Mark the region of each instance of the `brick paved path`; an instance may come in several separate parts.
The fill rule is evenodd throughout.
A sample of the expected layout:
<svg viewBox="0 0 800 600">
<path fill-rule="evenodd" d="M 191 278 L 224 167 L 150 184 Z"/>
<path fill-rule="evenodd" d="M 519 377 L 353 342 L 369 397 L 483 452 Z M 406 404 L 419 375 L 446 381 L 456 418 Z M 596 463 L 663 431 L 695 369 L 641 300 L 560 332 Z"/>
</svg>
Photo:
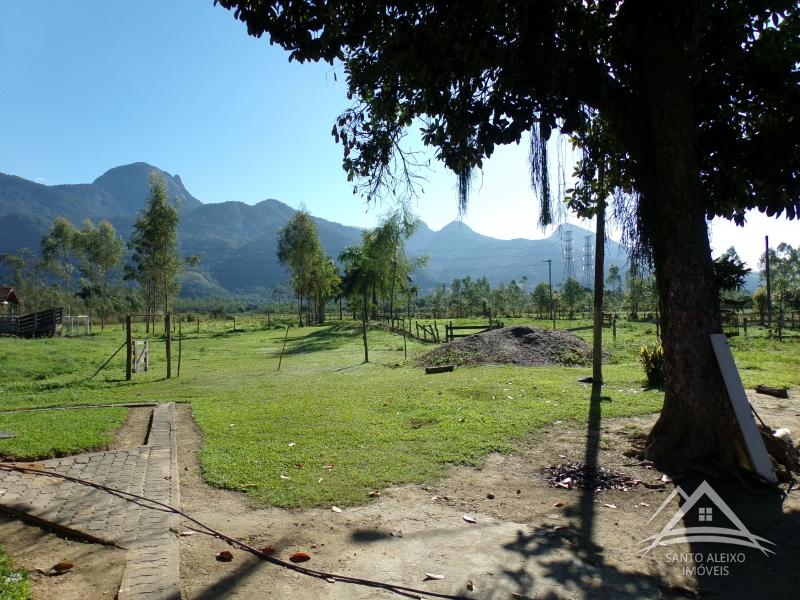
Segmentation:
<svg viewBox="0 0 800 600">
<path fill-rule="evenodd" d="M 170 528 L 177 527 L 177 517 L 164 512 L 145 508 L 104 492 L 71 482 L 37 475 L 0 471 L 0 509 L 53 523 L 63 528 L 128 549 L 128 560 L 118 596 L 119 600 L 180 600 L 179 571 L 179 541 Z M 159 405 L 154 409 L 152 423 L 147 445 L 138 448 L 86 454 L 38 462 L 43 468 L 157 500 L 175 506 L 179 506 L 179 488 L 175 432 L 175 406 L 171 403 Z"/>
</svg>

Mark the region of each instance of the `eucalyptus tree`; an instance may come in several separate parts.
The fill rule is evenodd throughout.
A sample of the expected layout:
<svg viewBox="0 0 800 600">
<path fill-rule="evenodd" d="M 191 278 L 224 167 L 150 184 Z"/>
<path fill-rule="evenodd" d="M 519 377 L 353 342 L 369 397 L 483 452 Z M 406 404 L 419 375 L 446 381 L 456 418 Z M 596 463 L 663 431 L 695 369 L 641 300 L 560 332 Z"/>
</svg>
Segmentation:
<svg viewBox="0 0 800 600">
<path fill-rule="evenodd" d="M 133 268 L 131 274 L 140 284 L 147 300 L 148 313 L 154 321 L 156 309 L 160 297 L 165 315 L 169 313 L 171 295 L 177 295 L 180 285 L 180 275 L 183 271 L 183 259 L 177 251 L 177 228 L 180 220 L 178 206 L 170 202 L 167 195 L 166 181 L 161 174 L 154 172 L 148 176 L 150 191 L 144 210 L 137 215 L 129 247 L 132 251 Z"/>
<path fill-rule="evenodd" d="M 67 313 L 71 314 L 72 285 L 74 266 L 78 248 L 78 232 L 69 220 L 63 217 L 57 217 L 41 241 L 42 256 L 45 266 L 61 278 L 61 289 L 63 306 Z"/>
<path fill-rule="evenodd" d="M 414 183 L 413 155 L 402 150 L 406 129 L 422 121 L 422 142 L 436 148 L 436 157 L 457 175 L 460 206 L 466 207 L 473 169 L 480 169 L 498 146 L 518 142 L 530 134 L 532 177 L 543 225 L 552 220 L 547 141 L 556 130 L 581 140 L 582 159 L 579 172 L 585 194 L 580 199 L 589 213 L 602 209 L 615 187 L 633 198 L 633 221 L 642 245 L 655 268 L 663 317 L 666 379 L 664 407 L 648 439 L 647 453 L 665 466 L 718 465 L 724 472 L 737 467 L 735 420 L 708 336 L 722 329 L 706 222 L 711 215 L 731 218 L 742 224 L 748 208 L 795 219 L 800 213 L 800 119 L 796 119 L 800 96 L 800 9 L 795 0 L 679 0 L 654 4 L 638 0 L 544 0 L 540 2 L 370 2 L 346 0 L 335 5 L 311 0 L 217 0 L 247 24 L 250 35 L 268 35 L 297 61 L 342 61 L 353 106 L 336 120 L 332 134 L 343 145 L 345 174 L 370 198 Z M 602 124 L 598 131 L 587 133 L 598 118 Z"/>
<path fill-rule="evenodd" d="M 298 299 L 298 306 L 299 326 L 303 327 L 303 300 L 308 298 L 312 290 L 315 263 L 323 254 L 316 225 L 311 215 L 301 207 L 277 234 L 278 240 L 277 256 L 281 264 L 290 267 L 292 286 Z"/>
<path fill-rule="evenodd" d="M 111 223 L 104 219 L 99 222 L 97 233 L 97 252 L 94 258 L 100 270 L 100 279 L 102 296 L 101 309 L 101 329 L 103 328 L 108 308 L 108 290 L 112 275 L 119 267 L 125 252 L 125 244 Z"/>
</svg>

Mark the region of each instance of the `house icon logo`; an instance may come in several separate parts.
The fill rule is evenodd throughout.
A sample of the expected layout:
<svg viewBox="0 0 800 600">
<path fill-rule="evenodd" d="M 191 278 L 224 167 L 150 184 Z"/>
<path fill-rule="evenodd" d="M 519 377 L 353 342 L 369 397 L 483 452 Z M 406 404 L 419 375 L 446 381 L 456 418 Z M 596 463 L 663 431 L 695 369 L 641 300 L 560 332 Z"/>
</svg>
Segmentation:
<svg viewBox="0 0 800 600">
<path fill-rule="evenodd" d="M 706 481 L 703 481 L 691 495 L 687 495 L 678 485 L 647 522 L 652 522 L 679 493 L 684 500 L 683 504 L 659 533 L 642 540 L 641 556 L 644 556 L 655 547 L 690 542 L 708 542 L 729 544 L 757 549 L 767 556 L 776 553 L 762 544 L 776 545 L 774 543 L 750 532 L 731 509 Z M 685 516 L 697 509 L 697 520 L 702 525 L 691 527 L 678 527 Z M 713 522 L 723 520 L 721 517 L 725 517 L 732 527 L 716 527 Z M 696 506 L 700 501 L 706 499 L 701 506 Z"/>
</svg>

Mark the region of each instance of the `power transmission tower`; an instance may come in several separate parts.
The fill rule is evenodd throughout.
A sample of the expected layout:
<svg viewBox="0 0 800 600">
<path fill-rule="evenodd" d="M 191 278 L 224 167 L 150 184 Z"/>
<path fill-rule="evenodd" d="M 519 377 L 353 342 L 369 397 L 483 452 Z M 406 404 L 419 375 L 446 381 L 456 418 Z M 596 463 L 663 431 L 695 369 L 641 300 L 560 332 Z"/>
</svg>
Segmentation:
<svg viewBox="0 0 800 600">
<path fill-rule="evenodd" d="M 584 250 L 583 263 L 584 283 L 584 287 L 589 288 L 590 286 L 591 280 L 593 273 L 593 256 L 591 244 L 591 235 L 584 236 Z"/>
<path fill-rule="evenodd" d="M 573 250 L 572 243 L 572 229 L 567 229 L 562 226 L 561 231 L 562 251 L 564 262 L 564 269 L 562 282 L 574 277 L 575 274 L 574 269 Z"/>
</svg>

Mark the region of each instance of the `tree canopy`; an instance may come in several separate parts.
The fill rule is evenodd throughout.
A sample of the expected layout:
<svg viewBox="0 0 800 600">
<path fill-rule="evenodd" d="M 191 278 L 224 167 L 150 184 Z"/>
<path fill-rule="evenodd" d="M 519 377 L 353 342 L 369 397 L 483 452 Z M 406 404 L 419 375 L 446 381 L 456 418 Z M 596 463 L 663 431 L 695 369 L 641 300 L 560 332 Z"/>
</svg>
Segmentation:
<svg viewBox="0 0 800 600">
<path fill-rule="evenodd" d="M 541 203 L 541 223 L 552 220 L 547 141 L 556 130 L 571 136 L 582 152 L 570 206 L 589 215 L 613 193 L 633 198 L 630 219 L 655 270 L 663 322 L 666 388 L 664 409 L 648 440 L 648 454 L 666 467 L 678 469 L 687 464 L 720 464 L 725 470 L 736 467 L 735 423 L 708 336 L 720 331 L 721 321 L 705 218 L 716 215 L 744 222 L 746 209 L 756 208 L 772 215 L 800 216 L 800 68 L 800 9 L 794 0 L 720 0 L 653 3 L 642 0 L 548 0 L 540 2 L 417 2 L 217 0 L 247 24 L 250 35 L 268 35 L 297 61 L 342 61 L 352 104 L 335 123 L 332 134 L 343 147 L 343 168 L 369 199 L 385 190 L 396 193 L 414 186 L 414 156 L 404 151 L 403 138 L 408 128 L 420 122 L 422 139 L 457 176 L 462 207 L 467 202 L 472 170 L 481 167 L 499 145 L 518 143 L 529 133 L 532 185 Z"/>
</svg>

